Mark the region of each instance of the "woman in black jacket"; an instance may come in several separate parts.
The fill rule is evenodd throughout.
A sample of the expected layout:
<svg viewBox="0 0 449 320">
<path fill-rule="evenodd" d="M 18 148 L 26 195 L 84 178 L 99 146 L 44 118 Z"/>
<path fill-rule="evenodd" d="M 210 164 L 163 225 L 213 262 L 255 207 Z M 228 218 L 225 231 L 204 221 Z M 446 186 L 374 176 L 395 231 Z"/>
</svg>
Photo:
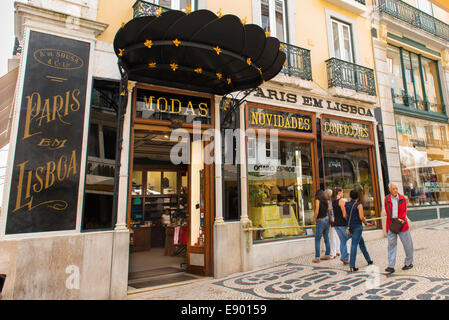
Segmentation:
<svg viewBox="0 0 449 320">
<path fill-rule="evenodd" d="M 317 190 L 315 197 L 315 205 L 314 222 L 316 226 L 315 233 L 315 259 L 312 260 L 312 262 L 316 263 L 320 262 L 320 246 L 321 237 L 324 237 L 325 247 L 326 247 L 325 256 L 321 258 L 321 260 L 329 260 L 330 248 L 329 234 L 330 226 L 329 215 L 328 210 L 329 206 L 323 190 Z"/>
</svg>

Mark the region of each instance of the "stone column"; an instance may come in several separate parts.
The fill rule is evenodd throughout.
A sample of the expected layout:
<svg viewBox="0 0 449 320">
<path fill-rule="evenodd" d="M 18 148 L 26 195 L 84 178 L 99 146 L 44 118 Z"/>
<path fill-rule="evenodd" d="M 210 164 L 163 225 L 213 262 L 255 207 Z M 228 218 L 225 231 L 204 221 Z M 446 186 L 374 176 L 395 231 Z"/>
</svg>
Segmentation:
<svg viewBox="0 0 449 320">
<path fill-rule="evenodd" d="M 252 231 L 244 231 L 243 228 L 250 226 L 251 222 L 248 216 L 248 194 L 247 190 L 248 185 L 247 172 L 246 144 L 245 115 L 245 103 L 240 106 L 240 164 L 241 168 L 240 172 L 241 196 L 241 215 L 240 219 L 241 233 L 241 238 L 240 247 L 242 266 L 242 271 L 248 271 L 253 269 L 253 258 L 251 249 L 253 244 L 252 240 L 253 236 Z"/>
<path fill-rule="evenodd" d="M 117 219 L 115 230 L 120 230 L 127 229 L 127 213 L 129 176 L 129 163 L 130 161 L 129 156 L 130 148 L 131 126 L 132 102 L 132 91 L 135 86 L 136 82 L 132 81 L 128 81 L 128 98 L 125 115 L 124 114 L 123 131 L 123 139 L 120 163 L 119 186 L 118 190 L 119 194 L 118 202 Z"/>
<path fill-rule="evenodd" d="M 132 99 L 132 92 L 136 83 L 132 81 L 128 81 L 128 100 L 123 125 L 123 139 L 121 155 L 121 162 L 119 178 L 119 196 L 118 200 L 117 221 L 113 235 L 112 242 L 112 256 L 110 282 L 110 299 L 126 299 L 127 294 L 129 259 L 129 244 L 130 238 L 129 231 L 127 227 L 127 207 L 128 193 L 129 161 L 133 161 L 129 158 L 131 129 Z"/>
<path fill-rule="evenodd" d="M 241 196 L 241 216 L 240 220 L 242 224 L 246 224 L 250 221 L 248 217 L 248 208 L 247 203 L 248 203 L 247 180 L 247 172 L 246 167 L 247 165 L 246 152 L 245 117 L 245 104 L 241 104 L 240 107 L 240 151 L 240 164 L 241 168 L 240 172 Z"/>
<path fill-rule="evenodd" d="M 215 220 L 215 224 L 224 223 L 223 214 L 222 191 L 223 193 L 222 182 L 222 143 L 221 130 L 220 107 L 218 102 L 215 107 L 215 135 L 214 139 L 215 169 Z"/>
<path fill-rule="evenodd" d="M 378 216 L 382 217 L 386 215 L 384 208 L 384 203 L 385 193 L 383 181 L 382 170 L 379 146 L 378 133 L 377 126 L 377 122 L 373 122 L 373 130 L 375 145 L 375 161 L 377 169 L 377 175 L 378 185 L 380 204 L 380 215 Z M 382 228 L 386 236 L 386 218 L 380 221 L 382 221 Z"/>
</svg>

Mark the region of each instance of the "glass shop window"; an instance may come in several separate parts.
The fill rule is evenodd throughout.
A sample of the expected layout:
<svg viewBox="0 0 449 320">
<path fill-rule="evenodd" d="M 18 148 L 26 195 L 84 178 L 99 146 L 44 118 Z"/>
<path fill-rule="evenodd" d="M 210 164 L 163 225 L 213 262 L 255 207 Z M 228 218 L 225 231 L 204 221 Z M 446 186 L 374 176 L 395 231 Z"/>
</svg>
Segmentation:
<svg viewBox="0 0 449 320">
<path fill-rule="evenodd" d="M 112 209 L 114 189 L 115 157 L 115 152 L 116 130 L 114 126 L 116 122 L 116 115 L 115 111 L 118 104 L 119 94 L 119 86 L 118 82 L 96 79 L 93 82 L 92 98 L 90 108 L 90 125 L 88 140 L 88 152 L 85 183 L 85 187 L 82 224 L 82 231 L 100 230 L 113 228 L 115 222 L 112 221 Z"/>
<path fill-rule="evenodd" d="M 222 136 L 222 178 L 223 182 L 222 187 L 222 196 L 223 216 L 224 220 L 236 220 L 240 219 L 241 205 L 241 187 L 240 180 L 241 167 L 239 159 L 240 155 L 238 146 L 240 145 L 239 138 L 236 129 L 240 128 L 239 121 L 239 108 L 233 111 L 220 109 L 220 119 L 223 119 L 221 124 Z M 248 146 L 252 145 L 248 150 L 248 157 L 255 156 L 255 148 L 250 139 L 248 139 Z"/>
<path fill-rule="evenodd" d="M 365 218 L 375 218 L 374 196 L 372 176 L 370 165 L 371 160 L 368 147 L 360 146 L 343 145 L 325 143 L 323 147 L 324 157 L 324 164 L 326 188 L 332 189 L 338 187 L 342 188 L 344 192 L 344 196 L 347 201 L 350 201 L 350 191 L 354 189 L 358 190 L 360 197 L 359 201 L 363 204 Z"/>
<path fill-rule="evenodd" d="M 99 142 L 99 137 L 98 124 L 95 124 L 91 123 L 90 126 L 89 130 L 89 134 L 88 141 L 89 139 L 88 148 L 88 156 L 96 157 L 100 157 Z"/>
<path fill-rule="evenodd" d="M 408 206 L 419 206 L 449 204 L 449 155 L 447 151 L 449 148 L 447 137 L 448 125 L 400 115 L 396 115 L 396 128 L 398 139 L 404 194 L 408 200 Z M 413 134 L 412 127 L 416 126 L 416 134 Z"/>
<path fill-rule="evenodd" d="M 313 174 L 310 143 L 297 142 L 280 140 L 271 146 L 276 146 L 276 150 L 270 153 L 270 157 L 266 157 L 266 141 L 260 138 L 254 139 L 256 157 L 248 159 L 249 209 L 249 215 L 254 227 L 262 227 L 266 229 L 254 233 L 254 241 L 281 239 L 286 239 L 294 237 L 312 236 L 314 231 L 306 226 L 313 225 L 313 210 L 312 205 L 314 193 Z"/>
<path fill-rule="evenodd" d="M 111 127 L 103 126 L 103 133 L 104 153 L 104 157 L 107 159 L 114 159 L 115 161 L 116 147 L 116 129 Z"/>
</svg>

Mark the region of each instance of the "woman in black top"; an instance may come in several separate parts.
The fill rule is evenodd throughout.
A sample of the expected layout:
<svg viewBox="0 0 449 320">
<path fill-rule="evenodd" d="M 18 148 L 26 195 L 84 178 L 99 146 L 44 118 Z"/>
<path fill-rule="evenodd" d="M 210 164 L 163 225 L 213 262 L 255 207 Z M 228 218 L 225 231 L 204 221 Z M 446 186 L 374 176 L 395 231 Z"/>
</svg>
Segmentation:
<svg viewBox="0 0 449 320">
<path fill-rule="evenodd" d="M 349 254 L 347 249 L 347 245 L 348 237 L 346 234 L 347 220 L 347 216 L 345 206 L 345 202 L 346 202 L 343 198 L 344 194 L 343 189 L 338 187 L 333 189 L 332 199 L 332 203 L 334 215 L 334 227 L 340 240 L 340 248 L 341 256 L 340 260 L 345 264 L 349 264 Z"/>
<path fill-rule="evenodd" d="M 328 200 L 325 196 L 323 190 L 318 190 L 315 196 L 315 205 L 314 222 L 316 226 L 315 235 L 315 259 L 311 260 L 315 263 L 320 262 L 320 246 L 321 237 L 324 237 L 325 247 L 326 247 L 325 256 L 321 258 L 321 260 L 329 260 L 330 249 L 329 234 L 330 225 L 328 213 L 328 207 L 329 209 Z"/>
<path fill-rule="evenodd" d="M 363 213 L 363 204 L 360 202 L 358 202 L 359 196 L 359 192 L 356 190 L 352 190 L 350 193 L 351 201 L 345 204 L 346 211 L 348 216 L 348 224 L 349 230 L 352 236 L 350 258 L 350 272 L 359 270 L 355 266 L 357 253 L 357 249 L 359 246 L 369 266 L 373 263 L 367 250 L 362 234 L 363 229 L 362 222 L 366 225 L 369 225 Z"/>
</svg>

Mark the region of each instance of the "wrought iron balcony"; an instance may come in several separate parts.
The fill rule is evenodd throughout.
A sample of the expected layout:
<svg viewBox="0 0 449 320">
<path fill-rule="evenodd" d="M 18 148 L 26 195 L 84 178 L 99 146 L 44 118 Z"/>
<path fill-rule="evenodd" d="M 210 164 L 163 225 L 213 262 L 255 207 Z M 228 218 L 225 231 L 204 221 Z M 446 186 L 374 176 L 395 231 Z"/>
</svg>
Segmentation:
<svg viewBox="0 0 449 320">
<path fill-rule="evenodd" d="M 172 10 L 171 9 L 141 0 L 138 0 L 134 3 L 133 8 L 133 18 L 145 16 L 154 16 L 158 15 L 158 11 L 159 9 L 161 13 L 168 11 Z"/>
<path fill-rule="evenodd" d="M 400 0 L 379 0 L 379 11 L 390 15 L 398 19 L 408 23 L 418 28 L 428 32 L 449 42 L 449 25 L 418 9 Z"/>
<path fill-rule="evenodd" d="M 299 47 L 289 44 L 281 42 L 282 48 L 288 58 L 285 65 L 281 72 L 290 76 L 298 77 L 307 80 L 312 80 L 311 59 L 310 50 Z"/>
<path fill-rule="evenodd" d="M 328 80 L 328 88 L 337 87 L 350 89 L 374 96 L 376 95 L 376 89 L 374 73 L 372 69 L 348 62 L 335 58 L 326 60 Z"/>
</svg>

